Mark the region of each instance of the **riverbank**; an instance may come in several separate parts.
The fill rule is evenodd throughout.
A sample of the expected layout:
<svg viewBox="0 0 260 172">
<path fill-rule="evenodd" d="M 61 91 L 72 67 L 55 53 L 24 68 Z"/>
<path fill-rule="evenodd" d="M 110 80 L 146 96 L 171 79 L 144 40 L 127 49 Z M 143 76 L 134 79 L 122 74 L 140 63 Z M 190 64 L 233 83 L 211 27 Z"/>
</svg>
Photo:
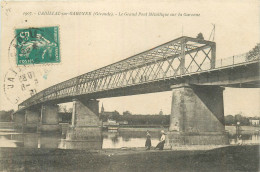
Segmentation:
<svg viewBox="0 0 260 172">
<path fill-rule="evenodd" d="M 120 171 L 124 172 L 133 171 L 181 171 L 185 172 L 194 171 L 230 171 L 234 172 L 239 171 L 259 171 L 259 145 L 244 145 L 242 146 L 230 146 L 218 148 L 210 150 L 165 150 L 161 151 L 155 150 L 147 151 L 143 148 L 131 149 L 107 149 L 98 151 L 76 150 L 48 149 L 11 148 L 0 148 L 0 171 L 79 171 Z"/>
</svg>

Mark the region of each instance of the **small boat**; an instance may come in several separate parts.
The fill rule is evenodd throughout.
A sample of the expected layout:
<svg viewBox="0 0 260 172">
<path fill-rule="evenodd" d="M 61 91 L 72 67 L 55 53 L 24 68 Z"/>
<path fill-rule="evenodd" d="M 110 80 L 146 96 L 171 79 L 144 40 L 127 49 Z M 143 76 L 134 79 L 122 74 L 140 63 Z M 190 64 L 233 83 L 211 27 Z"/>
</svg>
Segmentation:
<svg viewBox="0 0 260 172">
<path fill-rule="evenodd" d="M 116 121 L 108 119 L 108 121 L 103 123 L 103 127 L 105 127 L 109 130 L 118 130 L 119 126 L 119 122 L 118 124 Z"/>
<path fill-rule="evenodd" d="M 108 126 L 108 130 L 118 130 L 119 126 Z"/>
</svg>

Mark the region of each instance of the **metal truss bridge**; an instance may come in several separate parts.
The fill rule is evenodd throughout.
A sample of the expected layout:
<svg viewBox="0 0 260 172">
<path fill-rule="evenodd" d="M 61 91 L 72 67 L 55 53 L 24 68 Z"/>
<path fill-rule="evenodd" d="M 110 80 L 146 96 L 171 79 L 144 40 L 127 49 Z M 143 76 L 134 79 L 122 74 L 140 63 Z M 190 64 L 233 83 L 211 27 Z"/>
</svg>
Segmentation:
<svg viewBox="0 0 260 172">
<path fill-rule="evenodd" d="M 171 85 L 183 83 L 202 85 L 214 85 L 236 87 L 259 87 L 259 51 L 252 53 L 247 53 L 229 58 L 216 60 L 216 43 L 200 39 L 183 36 L 171 41 L 141 53 L 101 68 L 73 78 L 58 84 L 52 86 L 36 94 L 19 104 L 19 109 L 24 109 L 32 106 L 36 106 L 45 103 L 59 103 L 68 102 L 75 98 L 96 99 L 100 98 L 120 96 L 140 94 L 172 90 Z"/>
</svg>

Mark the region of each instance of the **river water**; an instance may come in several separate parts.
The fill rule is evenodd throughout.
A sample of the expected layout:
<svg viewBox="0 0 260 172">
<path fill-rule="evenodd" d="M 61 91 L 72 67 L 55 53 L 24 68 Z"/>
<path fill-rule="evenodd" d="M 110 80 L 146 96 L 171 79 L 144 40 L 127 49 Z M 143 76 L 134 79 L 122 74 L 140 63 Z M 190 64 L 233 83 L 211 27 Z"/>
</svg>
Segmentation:
<svg viewBox="0 0 260 172">
<path fill-rule="evenodd" d="M 127 129 L 119 129 L 119 131 L 108 131 L 102 132 L 101 140 L 94 141 L 82 140 L 73 142 L 69 142 L 66 138 L 66 133 L 60 134 L 49 134 L 27 133 L 20 133 L 8 130 L 0 130 L 0 147 L 16 147 L 39 148 L 49 148 L 72 149 L 103 149 L 112 148 L 116 149 L 139 147 L 144 147 L 146 138 L 146 130 L 150 130 L 152 146 L 156 146 L 159 141 L 160 135 L 160 129 L 143 129 L 129 128 Z M 260 128 L 256 128 L 257 130 L 248 131 L 242 132 L 238 135 L 231 131 L 229 133 L 229 140 L 230 144 L 260 144 L 259 129 Z"/>
</svg>

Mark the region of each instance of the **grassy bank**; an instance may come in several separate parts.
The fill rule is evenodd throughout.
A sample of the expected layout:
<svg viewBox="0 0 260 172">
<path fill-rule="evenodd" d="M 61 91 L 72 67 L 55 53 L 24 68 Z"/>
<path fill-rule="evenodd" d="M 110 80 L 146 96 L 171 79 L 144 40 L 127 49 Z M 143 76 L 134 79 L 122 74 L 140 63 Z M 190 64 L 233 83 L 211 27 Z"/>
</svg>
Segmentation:
<svg viewBox="0 0 260 172">
<path fill-rule="evenodd" d="M 255 145 L 253 146 L 231 146 L 205 151 L 174 151 L 170 150 L 162 151 L 146 151 L 142 149 L 112 150 L 91 151 L 73 150 L 47 149 L 4 148 L 0 148 L 0 170 L 3 171 L 78 171 L 118 171 L 122 172 L 135 171 L 181 171 L 185 172 L 194 171 L 209 171 L 213 172 L 226 171 L 259 171 L 259 145 Z"/>
</svg>

